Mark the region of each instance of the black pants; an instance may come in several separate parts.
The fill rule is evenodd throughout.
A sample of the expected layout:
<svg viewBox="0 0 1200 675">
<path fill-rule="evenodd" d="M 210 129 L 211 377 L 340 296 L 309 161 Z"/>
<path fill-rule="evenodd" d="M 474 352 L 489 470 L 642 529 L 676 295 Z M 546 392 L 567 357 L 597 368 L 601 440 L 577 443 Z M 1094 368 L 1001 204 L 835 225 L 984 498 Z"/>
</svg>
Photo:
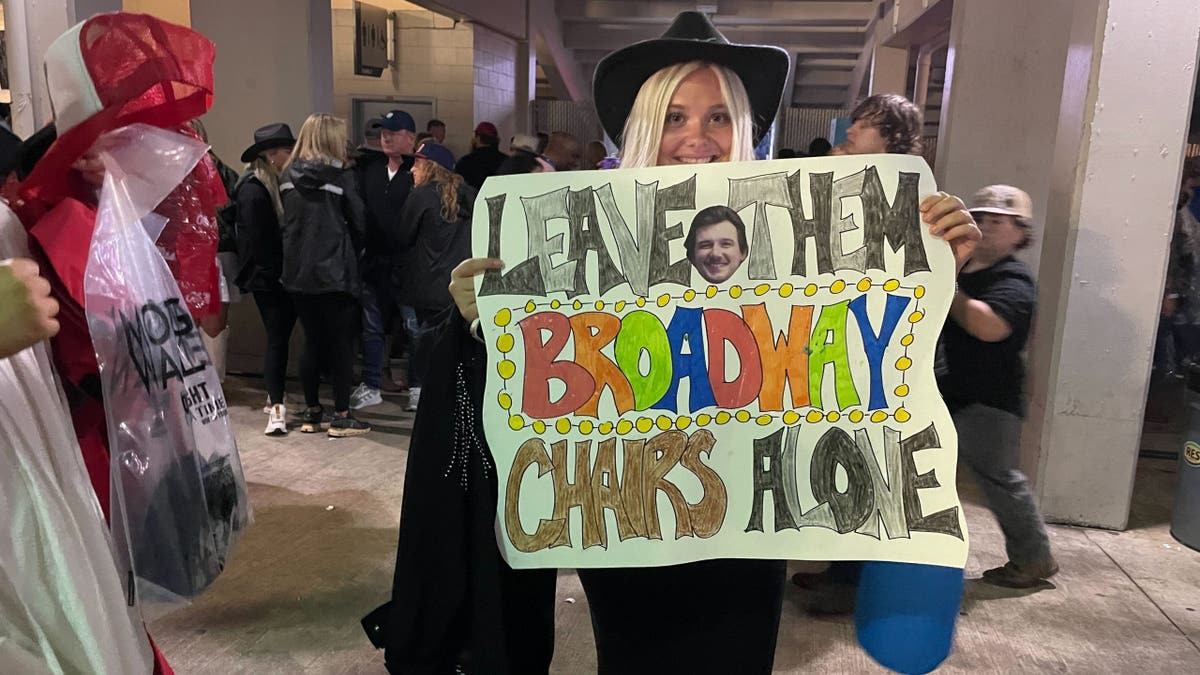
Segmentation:
<svg viewBox="0 0 1200 675">
<path fill-rule="evenodd" d="M 355 298 L 342 292 L 316 295 L 296 294 L 292 296 L 306 337 L 304 357 L 301 364 L 301 377 L 307 407 L 320 406 L 319 394 L 320 374 L 323 370 L 329 375 L 333 388 L 335 413 L 349 411 L 360 306 Z"/>
<path fill-rule="evenodd" d="M 769 674 L 772 670 L 782 604 L 786 562 L 769 560 L 714 560 L 666 567 L 650 568 L 577 569 L 590 606 L 600 674 L 693 674 L 710 673 Z"/>
<path fill-rule="evenodd" d="M 283 291 L 254 291 L 253 295 L 265 328 L 267 339 L 266 350 L 264 356 L 264 377 L 269 398 L 272 404 L 283 404 L 290 340 L 297 318 L 292 296 Z"/>
<path fill-rule="evenodd" d="M 406 318 L 406 329 L 413 343 L 409 364 L 408 382 L 411 387 L 422 387 L 428 374 L 428 365 L 430 361 L 437 330 L 446 318 L 447 313 L 446 309 L 437 310 L 433 309 L 414 308 L 411 315 Z M 400 310 L 404 314 L 404 307 Z"/>
</svg>

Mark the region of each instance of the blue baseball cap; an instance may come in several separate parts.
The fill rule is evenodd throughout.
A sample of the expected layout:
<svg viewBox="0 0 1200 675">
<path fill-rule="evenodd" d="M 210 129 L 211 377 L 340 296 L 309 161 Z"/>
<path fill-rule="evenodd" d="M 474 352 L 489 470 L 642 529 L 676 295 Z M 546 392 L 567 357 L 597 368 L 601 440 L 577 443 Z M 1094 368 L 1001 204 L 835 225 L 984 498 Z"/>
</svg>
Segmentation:
<svg viewBox="0 0 1200 675">
<path fill-rule="evenodd" d="M 415 133 L 416 127 L 413 117 L 408 113 L 402 110 L 393 110 L 384 115 L 381 121 L 381 128 L 390 131 L 409 131 Z"/>
<path fill-rule="evenodd" d="M 433 161 L 449 171 L 454 171 L 454 158 L 452 153 L 445 147 L 439 144 L 431 142 L 425 142 L 416 150 L 415 157 Z"/>
</svg>

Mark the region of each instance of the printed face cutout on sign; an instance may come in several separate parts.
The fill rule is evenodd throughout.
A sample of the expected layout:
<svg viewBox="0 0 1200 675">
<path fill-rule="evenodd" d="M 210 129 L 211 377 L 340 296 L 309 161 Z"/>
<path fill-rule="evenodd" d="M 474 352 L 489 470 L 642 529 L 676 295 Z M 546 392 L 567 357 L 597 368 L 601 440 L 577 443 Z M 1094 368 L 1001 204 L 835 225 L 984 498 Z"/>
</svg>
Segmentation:
<svg viewBox="0 0 1200 675">
<path fill-rule="evenodd" d="M 685 248 L 688 258 L 702 278 L 710 283 L 720 283 L 729 280 L 740 267 L 747 257 L 748 249 L 745 227 L 741 219 L 734 210 L 724 206 L 713 206 L 700 211 L 692 221 L 685 243 Z"/>
</svg>

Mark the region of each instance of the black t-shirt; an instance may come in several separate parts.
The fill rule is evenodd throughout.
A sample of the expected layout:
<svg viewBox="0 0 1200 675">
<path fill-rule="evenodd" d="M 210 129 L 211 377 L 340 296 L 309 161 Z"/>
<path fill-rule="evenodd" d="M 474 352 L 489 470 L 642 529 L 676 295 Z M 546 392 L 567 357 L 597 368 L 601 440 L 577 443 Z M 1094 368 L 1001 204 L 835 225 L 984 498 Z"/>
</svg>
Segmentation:
<svg viewBox="0 0 1200 675">
<path fill-rule="evenodd" d="M 1036 303 L 1036 285 L 1027 267 L 1020 261 L 1010 256 L 983 270 L 961 274 L 958 279 L 959 289 L 972 298 L 985 302 L 997 315 L 1008 323 L 1011 329 L 1010 337 L 998 342 L 985 342 L 970 335 L 952 318 L 947 319 L 942 335 L 947 372 L 939 378 L 939 387 L 951 411 L 976 403 L 998 408 L 1021 416 L 1025 414 L 1023 387 L 1025 369 L 1021 352 L 1026 344 Z"/>
</svg>

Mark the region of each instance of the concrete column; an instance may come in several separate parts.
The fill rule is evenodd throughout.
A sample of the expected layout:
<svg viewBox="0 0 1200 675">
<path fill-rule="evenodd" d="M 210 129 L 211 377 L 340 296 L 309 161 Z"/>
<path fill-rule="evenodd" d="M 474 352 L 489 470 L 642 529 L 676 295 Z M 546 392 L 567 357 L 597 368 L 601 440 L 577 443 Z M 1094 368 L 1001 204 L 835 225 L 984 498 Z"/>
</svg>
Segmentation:
<svg viewBox="0 0 1200 675">
<path fill-rule="evenodd" d="M 526 22 L 525 39 L 517 41 L 516 61 L 514 65 L 515 81 L 515 101 L 514 122 L 517 133 L 528 133 L 532 131 L 533 102 L 536 97 L 537 75 L 536 40 L 531 11 L 528 3 L 525 4 Z"/>
<path fill-rule="evenodd" d="M 1043 231 L 1052 167 L 1051 159 L 1057 130 L 1073 2 L 1046 2 L 1042 0 L 1008 0 L 1004 2 L 954 2 L 935 173 L 940 187 L 965 198 L 982 186 L 997 183 L 1014 184 L 1026 190 L 1033 197 L 1035 231 Z M 1037 273 L 1040 236 L 1033 247 L 1020 256 Z"/>
<path fill-rule="evenodd" d="M 1160 0 L 1151 12 L 1141 0 L 1074 0 L 1069 40 L 1042 251 L 1039 316 L 1031 348 L 1030 414 L 1025 428 L 1023 458 L 1033 474 L 1045 516 L 1052 521 L 1121 529 L 1127 525 L 1145 399 L 1174 214 L 1200 40 L 1200 5 L 1193 0 Z M 1002 131 L 988 132 L 997 148 L 1018 138 Z M 1021 100 L 1024 88 L 1001 91 L 996 100 Z"/>
<path fill-rule="evenodd" d="M 123 10 L 123 5 L 122 0 L 74 0 L 72 4 L 74 8 L 74 14 L 72 20 L 72 24 L 77 23 L 97 14 Z"/>
<path fill-rule="evenodd" d="M 11 0 L 5 4 L 5 24 L 6 52 L 12 99 L 13 131 L 24 138 L 51 121 L 53 114 L 43 72 L 44 58 L 50 44 L 71 26 L 75 9 L 73 4 L 66 0 Z"/>
<path fill-rule="evenodd" d="M 889 47 L 877 43 L 870 68 L 869 95 L 888 93 L 903 95 L 907 95 L 907 85 L 909 49 Z"/>
<path fill-rule="evenodd" d="M 311 112 L 334 113 L 334 77 L 332 23 L 332 7 L 329 0 L 308 0 L 308 71 L 310 86 Z"/>
<path fill-rule="evenodd" d="M 123 0 L 123 10 L 131 12 L 149 14 L 170 22 L 186 26 L 191 26 L 191 0 Z"/>
<path fill-rule="evenodd" d="M 250 144 L 254 129 L 270 122 L 288 122 L 295 132 L 318 101 L 319 82 L 311 73 L 318 45 L 331 43 L 331 24 L 313 27 L 309 14 L 309 2 L 296 3 L 291 0 L 204 0 L 192 4 L 191 20 L 193 27 L 215 43 L 217 56 L 214 69 L 216 92 L 212 109 L 204 119 L 213 146 L 219 156 L 235 167 L 242 150 Z"/>
</svg>

